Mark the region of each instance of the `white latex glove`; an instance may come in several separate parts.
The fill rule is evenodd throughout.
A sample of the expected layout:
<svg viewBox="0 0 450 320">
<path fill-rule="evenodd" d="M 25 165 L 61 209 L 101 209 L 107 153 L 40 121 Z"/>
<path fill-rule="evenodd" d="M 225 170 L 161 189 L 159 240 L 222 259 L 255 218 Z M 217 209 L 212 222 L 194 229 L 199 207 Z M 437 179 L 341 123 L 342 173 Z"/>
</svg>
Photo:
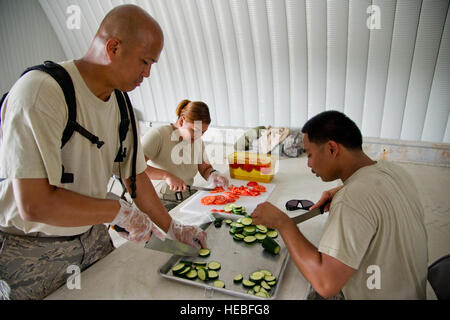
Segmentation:
<svg viewBox="0 0 450 320">
<path fill-rule="evenodd" d="M 137 242 L 145 242 L 149 240 L 151 235 L 151 232 L 153 228 L 153 223 L 149 217 L 144 213 L 137 208 L 133 206 L 127 202 L 121 199 L 120 202 L 121 207 L 118 213 L 115 218 L 111 223 L 112 225 L 116 225 L 125 229 L 129 232 L 119 232 L 120 235 L 126 239 Z"/>
<path fill-rule="evenodd" d="M 207 181 L 211 186 L 211 184 L 215 187 L 222 187 L 225 189 L 228 187 L 229 183 L 228 179 L 224 176 L 222 175 L 217 171 L 215 171 L 211 173 Z"/>
<path fill-rule="evenodd" d="M 207 234 L 200 228 L 195 226 L 189 225 L 185 225 L 173 218 L 171 224 L 167 233 L 167 238 L 185 243 L 199 249 L 202 248 L 206 248 L 206 240 Z"/>
</svg>

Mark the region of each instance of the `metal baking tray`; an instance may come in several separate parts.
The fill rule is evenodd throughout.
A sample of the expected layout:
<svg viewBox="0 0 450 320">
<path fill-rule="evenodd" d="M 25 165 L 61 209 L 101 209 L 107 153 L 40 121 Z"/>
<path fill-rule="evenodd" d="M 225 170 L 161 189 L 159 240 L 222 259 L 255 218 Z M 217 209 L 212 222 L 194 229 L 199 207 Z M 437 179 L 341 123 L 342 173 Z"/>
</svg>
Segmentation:
<svg viewBox="0 0 450 320">
<path fill-rule="evenodd" d="M 216 228 L 212 222 L 201 226 L 207 233 L 207 244 L 212 253 L 207 257 L 188 257 L 173 255 L 168 260 L 159 270 L 160 275 L 165 278 L 171 280 L 181 282 L 187 285 L 199 287 L 205 289 L 205 293 L 209 291 L 210 297 L 216 291 L 245 299 L 271 300 L 276 298 L 289 257 L 288 252 L 280 235 L 275 239 L 280 246 L 280 253 L 277 255 L 273 255 L 265 250 L 259 242 L 249 245 L 242 241 L 236 242 L 229 232 L 230 228 L 223 220 L 221 228 Z M 197 262 L 203 262 L 218 261 L 221 265 L 219 272 L 219 280 L 225 281 L 225 288 L 218 288 L 213 286 L 213 280 L 205 282 L 197 278 L 194 280 L 183 278 L 173 275 L 171 268 L 183 260 Z M 270 289 L 270 298 L 259 297 L 247 293 L 248 289 L 243 286 L 242 283 L 235 284 L 232 279 L 241 272 L 245 279 L 249 279 L 250 273 L 262 269 L 270 271 L 276 277 L 277 281 L 276 285 Z M 243 216 L 227 217 L 234 221 Z M 216 218 L 222 218 L 222 216 L 213 214 Z"/>
</svg>

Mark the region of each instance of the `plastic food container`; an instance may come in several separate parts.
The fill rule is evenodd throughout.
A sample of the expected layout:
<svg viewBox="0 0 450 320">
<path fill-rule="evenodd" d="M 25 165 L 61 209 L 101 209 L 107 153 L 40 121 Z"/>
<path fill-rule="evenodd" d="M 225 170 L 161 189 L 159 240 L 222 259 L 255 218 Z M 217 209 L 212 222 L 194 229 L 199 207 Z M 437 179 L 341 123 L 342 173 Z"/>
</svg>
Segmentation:
<svg viewBox="0 0 450 320">
<path fill-rule="evenodd" d="M 228 155 L 227 159 L 229 164 L 230 178 L 235 179 L 246 180 L 267 183 L 271 182 L 277 170 L 278 156 L 247 152 L 243 151 L 239 151 Z"/>
</svg>

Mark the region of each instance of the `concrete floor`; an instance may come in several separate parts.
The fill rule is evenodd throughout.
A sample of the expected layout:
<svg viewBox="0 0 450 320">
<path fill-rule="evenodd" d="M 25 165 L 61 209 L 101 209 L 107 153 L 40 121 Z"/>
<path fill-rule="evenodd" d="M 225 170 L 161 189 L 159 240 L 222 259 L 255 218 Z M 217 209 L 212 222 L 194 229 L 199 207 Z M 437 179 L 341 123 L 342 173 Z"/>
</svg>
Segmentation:
<svg viewBox="0 0 450 320">
<path fill-rule="evenodd" d="M 407 163 L 398 163 L 403 167 L 411 174 L 418 188 L 420 198 L 425 210 L 425 222 L 428 238 L 428 243 L 429 265 L 439 258 L 450 253 L 450 199 L 449 195 L 450 185 L 450 167 L 444 167 Z M 116 234 L 114 231 L 110 231 L 114 243 L 117 247 L 127 241 Z M 428 299 L 436 299 L 433 291 L 428 283 L 427 292 Z M 119 183 L 115 183 L 113 187 L 112 192 L 119 194 L 121 193 L 121 188 Z M 324 190 L 317 190 L 318 193 Z"/>
</svg>

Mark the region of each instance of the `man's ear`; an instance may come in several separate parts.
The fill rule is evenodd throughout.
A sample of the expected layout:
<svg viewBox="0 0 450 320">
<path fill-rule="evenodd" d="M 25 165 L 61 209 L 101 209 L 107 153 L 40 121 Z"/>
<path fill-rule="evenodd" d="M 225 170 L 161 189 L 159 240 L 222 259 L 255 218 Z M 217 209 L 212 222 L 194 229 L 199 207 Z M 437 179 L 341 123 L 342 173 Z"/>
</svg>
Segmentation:
<svg viewBox="0 0 450 320">
<path fill-rule="evenodd" d="M 339 144 L 332 140 L 329 140 L 327 144 L 327 146 L 331 156 L 334 158 L 336 157 L 339 151 L 340 146 L 339 145 Z"/>
<path fill-rule="evenodd" d="M 105 46 L 106 52 L 110 61 L 115 60 L 113 59 L 117 56 L 119 48 L 120 48 L 121 42 L 119 39 L 115 38 L 109 38 L 106 43 Z"/>
</svg>

